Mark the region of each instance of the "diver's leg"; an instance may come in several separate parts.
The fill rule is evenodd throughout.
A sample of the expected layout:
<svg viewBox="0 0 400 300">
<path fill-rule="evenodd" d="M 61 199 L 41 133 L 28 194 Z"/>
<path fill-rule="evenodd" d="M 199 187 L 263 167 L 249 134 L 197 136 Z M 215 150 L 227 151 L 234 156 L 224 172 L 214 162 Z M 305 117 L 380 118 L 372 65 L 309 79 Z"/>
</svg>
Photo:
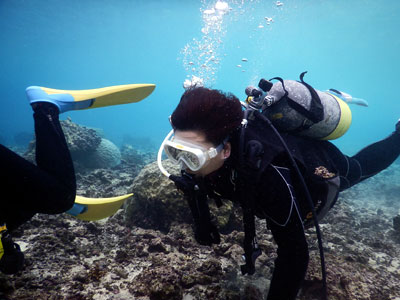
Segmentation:
<svg viewBox="0 0 400 300">
<path fill-rule="evenodd" d="M 294 300 L 300 288 L 305 276 L 309 260 L 308 246 L 302 223 L 298 216 L 293 212 L 286 226 L 280 226 L 267 220 L 268 227 L 272 232 L 274 239 L 278 246 L 277 253 L 278 255 L 276 259 L 267 300 L 282 300 L 280 299 Z"/>
<path fill-rule="evenodd" d="M 400 155 L 400 130 L 396 131 L 388 137 L 378 142 L 372 144 L 366 147 L 359 152 L 351 158 L 356 160 L 359 163 L 361 171 L 361 176 L 360 180 L 366 179 L 376 174 L 390 166 Z"/>
<path fill-rule="evenodd" d="M 61 213 L 71 208 L 74 202 L 76 193 L 76 183 L 74 167 L 68 147 L 59 120 L 59 110 L 55 105 L 45 102 L 33 103 L 32 105 L 34 112 L 36 143 L 36 160 L 38 167 L 52 177 L 52 185 L 48 187 L 55 193 L 42 200 L 42 206 L 38 212 L 45 213 Z M 53 190 L 57 188 L 58 191 Z"/>
<path fill-rule="evenodd" d="M 58 119 L 58 110 L 52 111 L 51 104 L 45 104 L 51 107 L 42 106 L 34 108 L 35 129 L 37 137 L 37 160 L 38 166 L 36 166 L 2 145 L 0 145 L 0 163 L 1 167 L 0 178 L 0 185 L 3 195 L 1 202 L 0 217 L 7 225 L 8 229 L 14 229 L 37 213 L 46 213 L 50 214 L 61 213 L 71 208 L 74 202 L 76 190 L 74 169 Z"/>
<path fill-rule="evenodd" d="M 26 190 L 24 183 L 28 174 L 25 174 L 25 170 L 34 169 L 35 166 L 7 148 L 0 144 L 0 163 L 1 167 L 0 178 L 0 190 L 2 191 L 2 195 L 0 198 L 0 225 L 6 223 L 9 230 L 11 230 L 28 220 L 33 216 L 33 213 L 28 214 L 23 216 L 19 214 L 21 209 L 28 209 L 26 205 L 31 203 L 28 193 L 25 192 Z"/>
<path fill-rule="evenodd" d="M 333 144 L 329 142 L 323 142 L 323 146 L 320 153 L 325 153 L 327 160 L 332 162 L 340 179 L 340 191 L 348 188 L 356 183 L 360 181 L 361 173 L 360 165 L 356 160 L 349 157 L 345 155 Z"/>
<path fill-rule="evenodd" d="M 340 167 L 346 171 L 341 172 L 341 190 L 348 188 L 359 182 L 360 182 L 378 173 L 390 166 L 400 155 L 400 119 L 396 126 L 396 131 L 386 138 L 370 145 L 366 147 L 353 156 L 352 157 L 344 156 L 341 160 Z"/>
<path fill-rule="evenodd" d="M 324 152 L 326 152 L 329 158 L 334 164 L 340 177 L 340 191 L 344 190 L 376 174 L 390 166 L 400 155 L 400 119 L 396 126 L 396 131 L 385 139 L 367 146 L 355 155 L 351 157 L 345 155 L 336 147 L 330 143 L 324 143 Z"/>
<path fill-rule="evenodd" d="M 0 178 L 0 187 L 3 194 L 0 201 L 0 221 L 5 222 L 9 230 L 13 230 L 31 218 L 37 212 L 49 212 L 47 205 L 57 203 L 58 199 L 63 199 L 63 186 L 59 183 L 50 175 L 4 146 L 0 145 L 0 163 L 1 167 Z M 64 206 L 64 210 L 69 209 Z"/>
</svg>

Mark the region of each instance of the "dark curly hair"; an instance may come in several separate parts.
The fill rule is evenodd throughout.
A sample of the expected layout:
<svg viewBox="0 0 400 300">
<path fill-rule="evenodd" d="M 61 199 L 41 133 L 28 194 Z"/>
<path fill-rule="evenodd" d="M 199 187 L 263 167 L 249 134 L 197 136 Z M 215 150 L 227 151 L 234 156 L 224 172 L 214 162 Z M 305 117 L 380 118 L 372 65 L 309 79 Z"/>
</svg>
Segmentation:
<svg viewBox="0 0 400 300">
<path fill-rule="evenodd" d="M 171 122 L 174 129 L 184 131 L 190 130 L 203 132 L 206 136 L 207 140 L 215 145 L 219 144 L 239 127 L 243 118 L 243 113 L 239 99 L 232 94 L 226 94 L 220 91 L 201 87 L 197 87 L 188 90 L 183 94 L 178 105 L 171 116 Z"/>
</svg>

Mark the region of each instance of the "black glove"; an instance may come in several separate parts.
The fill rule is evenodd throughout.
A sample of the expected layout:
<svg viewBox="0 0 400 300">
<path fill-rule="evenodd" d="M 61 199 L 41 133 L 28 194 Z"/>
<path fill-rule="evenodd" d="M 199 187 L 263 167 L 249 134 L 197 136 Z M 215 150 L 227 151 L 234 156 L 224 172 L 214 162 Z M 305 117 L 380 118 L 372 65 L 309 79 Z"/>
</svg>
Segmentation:
<svg viewBox="0 0 400 300">
<path fill-rule="evenodd" d="M 213 244 L 219 244 L 220 242 L 220 235 L 217 226 L 211 222 L 208 222 L 208 224 L 196 224 L 194 228 L 194 235 L 196 240 L 199 244 L 204 245 L 210 246 Z"/>
<path fill-rule="evenodd" d="M 184 194 L 191 197 L 195 190 L 195 187 L 197 184 L 194 177 L 189 174 L 185 172 L 182 172 L 182 176 L 180 176 L 170 175 L 170 179 L 174 182 L 176 187 L 180 190 L 184 192 Z"/>
<path fill-rule="evenodd" d="M 262 252 L 260 248 L 258 247 L 258 243 L 256 237 L 255 237 L 250 241 L 246 240 L 244 245 L 245 255 L 244 253 L 243 258 L 245 261 L 245 265 L 241 265 L 241 269 L 242 275 L 248 274 L 249 275 L 253 275 L 255 272 L 255 263 L 256 259 L 260 256 Z"/>
<path fill-rule="evenodd" d="M 20 249 L 19 245 L 13 242 L 11 236 L 7 233 L 3 233 L 1 239 L 0 244 L 0 251 L 2 246 L 4 253 L 0 260 L 0 271 L 5 274 L 15 274 L 23 268 L 24 260 L 24 256 Z"/>
<path fill-rule="evenodd" d="M 243 255 L 244 259 L 245 259 L 246 263 L 245 265 L 241 265 L 241 269 L 242 275 L 248 274 L 249 275 L 253 275 L 255 272 L 255 262 L 259 255 L 260 256 L 262 252 L 260 249 L 254 249 L 254 250 L 251 256 L 245 255 Z"/>
<path fill-rule="evenodd" d="M 196 241 L 202 245 L 220 244 L 220 235 L 217 227 L 212 220 L 209 210 L 207 199 L 206 189 L 202 178 L 195 178 L 195 176 L 184 171 L 182 171 L 180 176 L 171 175 L 169 178 L 174 181 L 175 184 L 178 189 L 184 192 L 194 219 L 194 233 Z"/>
</svg>

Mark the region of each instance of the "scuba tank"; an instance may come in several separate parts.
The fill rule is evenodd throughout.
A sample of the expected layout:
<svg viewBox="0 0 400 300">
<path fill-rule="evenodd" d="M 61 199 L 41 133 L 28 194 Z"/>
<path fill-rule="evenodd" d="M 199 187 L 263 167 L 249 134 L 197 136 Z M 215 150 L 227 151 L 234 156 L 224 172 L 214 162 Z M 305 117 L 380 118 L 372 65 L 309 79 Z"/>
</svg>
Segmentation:
<svg viewBox="0 0 400 300">
<path fill-rule="evenodd" d="M 284 80 L 278 77 L 270 79 L 280 81 L 273 84 L 265 79 L 261 79 L 259 85 L 261 90 L 249 87 L 245 90 L 248 97 L 246 101 L 249 105 L 261 110 L 264 115 L 270 119 L 274 126 L 282 132 L 286 132 L 315 139 L 327 140 L 331 140 L 339 138 L 349 129 L 352 117 L 350 109 L 347 104 L 351 96 L 333 89 L 325 92 L 320 91 L 313 88 L 302 79 L 307 72 L 303 72 L 300 76 L 300 81 L 288 80 Z"/>
</svg>

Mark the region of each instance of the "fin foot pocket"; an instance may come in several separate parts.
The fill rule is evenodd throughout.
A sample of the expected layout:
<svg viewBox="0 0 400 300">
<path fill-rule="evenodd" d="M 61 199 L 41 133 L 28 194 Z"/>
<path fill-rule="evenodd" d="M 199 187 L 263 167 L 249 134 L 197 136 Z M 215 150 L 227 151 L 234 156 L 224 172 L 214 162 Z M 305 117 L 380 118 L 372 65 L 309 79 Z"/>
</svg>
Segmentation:
<svg viewBox="0 0 400 300">
<path fill-rule="evenodd" d="M 31 86 L 26 89 L 27 96 L 31 104 L 41 102 L 48 102 L 53 104 L 58 107 L 60 113 L 72 110 L 76 110 L 88 108 L 93 104 L 93 99 L 90 99 L 83 101 L 76 102 L 73 97 L 69 94 L 48 94 L 40 87 L 35 86 Z"/>
</svg>

